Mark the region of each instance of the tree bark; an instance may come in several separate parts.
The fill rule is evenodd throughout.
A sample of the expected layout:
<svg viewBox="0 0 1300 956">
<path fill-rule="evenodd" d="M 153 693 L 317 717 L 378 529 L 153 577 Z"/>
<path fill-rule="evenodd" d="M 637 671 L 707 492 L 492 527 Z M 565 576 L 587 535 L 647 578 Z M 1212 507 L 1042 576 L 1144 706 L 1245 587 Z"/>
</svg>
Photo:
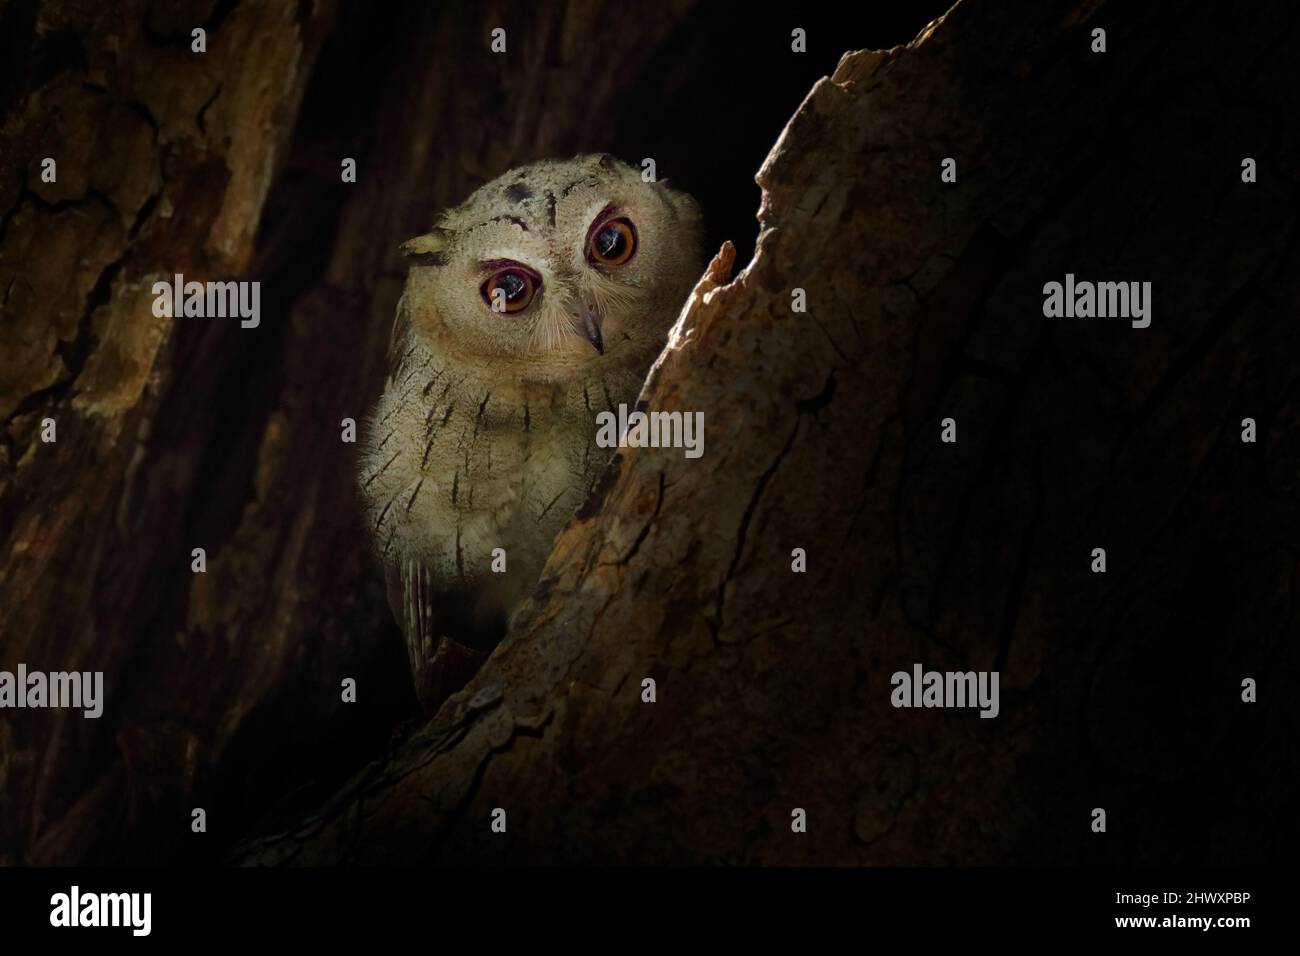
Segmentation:
<svg viewBox="0 0 1300 956">
<path fill-rule="evenodd" d="M 1281 705 L 1294 670 L 1300 342 L 1292 316 L 1298 299 L 1296 133 L 1297 12 L 1283 3 L 1238 19 L 1226 4 L 1139 5 L 1061 0 L 1022 6 L 967 0 L 904 49 L 852 52 L 804 100 L 760 170 L 762 229 L 755 258 L 734 278 L 725 248 L 695 291 L 641 397 L 648 409 L 705 413 L 706 452 L 694 461 L 677 449 L 626 448 L 615 458 L 602 489 L 561 534 L 538 591 L 482 671 L 423 728 L 297 825 L 244 846 L 237 858 L 255 863 L 538 861 L 790 863 L 1247 862 L 1277 854 L 1258 821 L 1284 817 L 1295 711 Z M 1071 272 L 1081 279 L 1152 282 L 1153 322 L 1044 318 L 1042 286 Z M 1001 671 L 1000 714 L 892 707 L 891 673 L 927 669 Z M 1276 702 L 1247 708 L 1239 698 L 1242 678 L 1256 677 Z M 1090 832 L 1092 808 L 1107 807 L 1116 836 Z M 1242 158 L 1258 161 L 1259 182 L 1242 182 Z M 943 158 L 957 159 L 957 182 L 940 181 Z M 1258 443 L 1241 441 L 1245 417 L 1259 422 Z M 1093 548 L 1107 549 L 1107 573 L 1092 572 Z M 796 807 L 807 811 L 808 833 L 791 832 Z M 939 440 L 945 418 L 955 419 L 957 442 Z M 807 573 L 792 571 L 794 548 L 806 549 Z M 1106 29 L 1107 53 L 1091 51 L 1096 27 Z M 491 829 L 495 809 L 506 810 L 506 834 Z M 807 293 L 807 313 L 792 310 L 794 289 Z"/>
<path fill-rule="evenodd" d="M 5 423 L 0 442 L 0 624 L 5 669 L 106 671 L 109 720 L 85 720 L 79 711 L 7 711 L 0 720 L 0 862 L 69 862 L 85 859 L 96 841 L 111 840 L 109 822 L 128 829 L 159 794 L 125 789 L 127 771 L 156 773 L 148 785 L 165 791 L 194 784 L 199 741 L 218 730 L 213 708 L 222 687 L 209 668 L 226 666 L 238 681 L 239 644 L 202 633 L 216 617 L 238 617 L 239 605 L 208 585 L 237 573 L 265 573 L 271 554 L 247 558 L 240 572 L 220 558 L 220 542 L 193 532 L 186 518 L 215 487 L 205 479 L 207 438 L 221 425 L 215 389 L 239 358 L 232 330 L 155 317 L 151 284 L 180 271 L 197 280 L 234 278 L 248 269 L 262 206 L 284 153 L 299 101 L 331 14 L 329 6 L 125 3 L 117 9 L 93 4 L 13 2 L 0 11 L 8 52 L 0 141 L 0 419 Z M 149 692 L 164 687 L 186 702 L 165 726 L 146 730 Z M 260 660 L 250 669 L 255 684 L 221 733 L 238 724 L 274 666 Z M 191 604 L 190 622 L 172 629 L 168 592 Z M 211 574 L 189 576 L 190 550 L 207 546 Z M 172 671 L 155 659 L 188 652 L 190 667 Z M 207 52 L 193 52 L 191 29 L 206 30 Z M 42 180 L 42 159 L 55 159 L 55 182 Z M 55 422 L 55 442 L 42 442 L 42 420 Z"/>
</svg>

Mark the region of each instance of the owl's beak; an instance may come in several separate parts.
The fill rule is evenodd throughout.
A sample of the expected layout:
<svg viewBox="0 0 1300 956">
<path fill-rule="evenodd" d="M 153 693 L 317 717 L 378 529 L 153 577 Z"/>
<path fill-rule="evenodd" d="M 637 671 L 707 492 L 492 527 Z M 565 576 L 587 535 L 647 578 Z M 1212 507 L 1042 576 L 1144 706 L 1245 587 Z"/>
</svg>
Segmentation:
<svg viewBox="0 0 1300 956">
<path fill-rule="evenodd" d="M 604 348 L 601 330 L 602 317 L 584 303 L 571 304 L 571 313 L 574 317 L 576 331 L 589 341 L 599 354 L 604 355 Z"/>
</svg>

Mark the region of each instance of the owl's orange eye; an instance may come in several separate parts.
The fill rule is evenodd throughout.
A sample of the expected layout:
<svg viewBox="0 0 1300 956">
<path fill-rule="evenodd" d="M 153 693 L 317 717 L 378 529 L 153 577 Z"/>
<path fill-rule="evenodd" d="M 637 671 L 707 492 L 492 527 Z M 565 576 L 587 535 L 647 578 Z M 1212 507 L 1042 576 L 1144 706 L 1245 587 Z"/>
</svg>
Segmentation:
<svg viewBox="0 0 1300 956">
<path fill-rule="evenodd" d="M 588 242 L 587 254 L 589 261 L 594 264 L 606 266 L 616 266 L 624 264 L 631 259 L 636 250 L 636 232 L 630 221 L 624 217 L 600 221 L 593 227 Z"/>
<path fill-rule="evenodd" d="M 541 280 L 524 268 L 515 266 L 498 270 L 486 280 L 481 288 L 482 296 L 489 307 L 494 311 L 506 314 L 518 313 L 529 306 L 535 296 Z"/>
</svg>

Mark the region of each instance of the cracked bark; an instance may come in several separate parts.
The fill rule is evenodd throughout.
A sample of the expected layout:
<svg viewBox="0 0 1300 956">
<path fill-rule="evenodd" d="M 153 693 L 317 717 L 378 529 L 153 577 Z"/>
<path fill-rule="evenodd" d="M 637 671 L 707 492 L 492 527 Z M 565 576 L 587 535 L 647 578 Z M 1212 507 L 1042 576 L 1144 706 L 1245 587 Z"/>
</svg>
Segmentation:
<svg viewBox="0 0 1300 956">
<path fill-rule="evenodd" d="M 1295 673 L 1295 615 L 1300 336 L 1287 316 L 1299 301 L 1294 126 L 1300 41 L 1296 10 L 1283 3 L 1247 20 L 1213 1 L 1170 7 L 1055 0 L 1030 6 L 965 1 L 905 49 L 853 52 L 808 95 L 760 171 L 762 230 L 755 259 L 733 280 L 726 250 L 711 264 L 641 398 L 651 409 L 706 412 L 706 457 L 694 462 L 669 449 L 627 449 L 616 457 L 599 491 L 561 534 L 536 595 L 482 671 L 426 725 L 294 827 L 244 844 L 237 859 L 257 863 L 540 861 L 792 863 L 1248 862 L 1277 854 L 1257 821 L 1284 818 L 1295 710 L 1242 711 L 1240 677 Z M 889 675 L 917 661 L 937 670 L 1002 669 L 1001 717 L 892 709 Z M 1154 323 L 1043 320 L 1041 285 L 1071 271 L 1085 278 L 1153 281 Z M 1093 839 L 1085 814 L 1098 804 L 1131 823 L 1122 841 Z M 1235 440 L 1245 415 L 1262 422 L 1258 445 Z M 1251 65 L 1222 51 L 1268 45 L 1272 52 Z M 1091 547 L 1108 548 L 1110 573 L 1089 574 Z M 941 157 L 958 158 L 959 184 L 939 182 Z M 1092 27 L 1106 27 L 1110 54 L 1089 53 Z M 1259 160 L 1260 182 L 1239 181 L 1243 154 Z M 957 418 L 958 444 L 939 443 L 939 421 Z M 808 810 L 809 833 L 790 834 L 791 808 Z M 792 288 L 808 291 L 809 316 L 790 312 Z M 508 835 L 489 831 L 492 808 L 508 810 Z M 808 549 L 808 573 L 790 572 L 793 547 Z M 640 702 L 644 677 L 657 680 L 658 703 Z"/>
<path fill-rule="evenodd" d="M 197 756 L 199 741 L 223 734 L 203 718 L 198 676 L 172 670 L 174 691 L 189 698 L 160 726 L 149 727 L 149 691 L 172 680 L 155 656 L 173 635 L 167 595 L 188 592 L 182 573 L 190 547 L 214 544 L 185 534 L 197 497 L 213 489 L 195 480 L 214 428 L 213 397 L 238 341 L 223 331 L 169 324 L 152 316 L 151 283 L 179 271 L 202 279 L 239 277 L 248 268 L 263 200 L 283 160 L 296 110 L 333 11 L 326 3 L 295 24 L 295 4 L 180 4 L 173 9 L 184 29 L 172 36 L 151 28 L 154 3 L 93 4 L 20 2 L 0 5 L 7 54 L 0 115 L 0 287 L 8 290 L 0 307 L 0 656 L 5 668 L 104 670 L 111 696 L 102 724 L 55 711 L 0 716 L 0 862 L 69 862 L 94 859 L 94 848 L 125 837 L 165 793 L 192 787 L 205 761 Z M 189 29 L 219 7 L 205 55 L 191 54 Z M 57 422 L 57 443 L 41 442 L 41 419 Z M 143 789 L 128 784 L 128 768 L 155 775 Z M 43 157 L 57 160 L 56 182 L 41 179 Z M 104 832 L 114 819 L 124 836 Z M 167 710 L 167 690 L 153 697 Z"/>
</svg>

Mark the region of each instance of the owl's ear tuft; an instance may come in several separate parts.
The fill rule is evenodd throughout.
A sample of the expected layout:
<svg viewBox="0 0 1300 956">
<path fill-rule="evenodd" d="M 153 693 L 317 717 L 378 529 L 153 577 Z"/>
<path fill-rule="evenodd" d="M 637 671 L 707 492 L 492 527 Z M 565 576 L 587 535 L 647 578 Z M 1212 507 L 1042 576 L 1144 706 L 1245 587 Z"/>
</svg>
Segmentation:
<svg viewBox="0 0 1300 956">
<path fill-rule="evenodd" d="M 399 246 L 399 250 L 403 256 L 421 265 L 440 266 L 446 263 L 450 237 L 446 230 L 435 228 L 428 233 L 408 240 Z"/>
</svg>

